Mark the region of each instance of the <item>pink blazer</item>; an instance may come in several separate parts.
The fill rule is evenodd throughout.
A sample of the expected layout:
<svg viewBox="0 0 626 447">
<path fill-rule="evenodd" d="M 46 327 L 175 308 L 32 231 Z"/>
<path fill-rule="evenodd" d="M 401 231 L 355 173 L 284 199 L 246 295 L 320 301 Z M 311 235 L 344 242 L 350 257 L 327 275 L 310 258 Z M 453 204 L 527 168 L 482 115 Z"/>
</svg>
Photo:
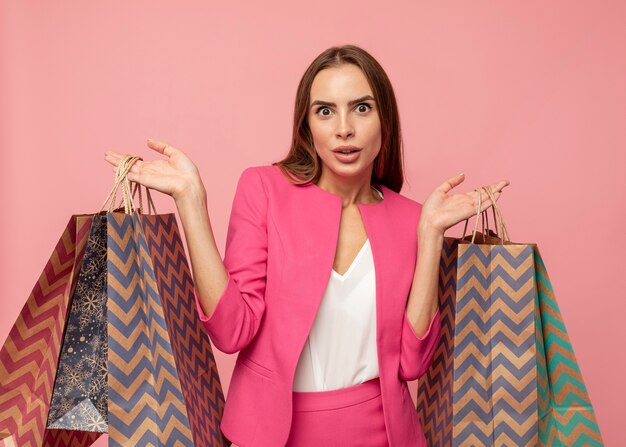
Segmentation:
<svg viewBox="0 0 626 447">
<path fill-rule="evenodd" d="M 214 345 L 224 353 L 239 352 L 226 399 L 221 429 L 227 438 L 242 447 L 268 447 L 285 446 L 290 431 L 292 414 L 292 390 L 296 366 L 330 277 L 337 246 L 342 204 L 342 198 L 313 184 L 301 186 L 291 184 L 276 165 L 246 167 L 239 178 L 231 212 L 227 235 L 224 262 L 228 275 L 228 284 L 210 318 L 204 315 L 196 297 L 196 304 L 202 322 Z M 406 382 L 422 376 L 430 365 L 441 334 L 439 310 L 434 316 L 426 333 L 421 338 L 416 336 L 406 316 L 406 305 L 415 270 L 417 251 L 417 227 L 422 205 L 381 185 L 377 185 L 384 195 L 382 202 L 358 205 L 370 242 L 376 274 L 376 337 L 383 409 L 390 446 L 427 446 Z"/>
</svg>

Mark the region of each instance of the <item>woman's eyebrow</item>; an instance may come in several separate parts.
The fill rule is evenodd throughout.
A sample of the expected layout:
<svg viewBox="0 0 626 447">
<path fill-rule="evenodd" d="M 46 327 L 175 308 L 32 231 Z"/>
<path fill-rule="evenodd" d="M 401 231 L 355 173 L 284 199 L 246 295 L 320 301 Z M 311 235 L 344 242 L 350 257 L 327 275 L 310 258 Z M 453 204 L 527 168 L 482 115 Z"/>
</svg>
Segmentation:
<svg viewBox="0 0 626 447">
<path fill-rule="evenodd" d="M 374 100 L 374 98 L 370 95 L 366 95 L 359 98 L 352 100 L 348 102 L 348 105 L 351 106 L 364 101 L 369 100 Z M 336 103 L 319 100 L 314 100 L 311 104 L 310 108 L 316 105 L 319 105 L 336 107 Z"/>
</svg>

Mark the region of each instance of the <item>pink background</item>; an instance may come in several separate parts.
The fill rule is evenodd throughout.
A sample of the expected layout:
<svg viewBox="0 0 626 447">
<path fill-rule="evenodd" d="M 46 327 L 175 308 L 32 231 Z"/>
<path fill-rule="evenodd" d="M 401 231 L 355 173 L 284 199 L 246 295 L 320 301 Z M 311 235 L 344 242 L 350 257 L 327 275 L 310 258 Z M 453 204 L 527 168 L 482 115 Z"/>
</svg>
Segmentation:
<svg viewBox="0 0 626 447">
<path fill-rule="evenodd" d="M 447 178 L 464 171 L 467 180 L 456 189 L 460 193 L 505 177 L 512 181 L 499 202 L 513 241 L 539 243 L 607 446 L 625 443 L 622 416 L 625 399 L 623 329 L 624 244 L 626 141 L 626 3 L 618 1 L 486 2 L 339 2 L 323 0 L 304 6 L 292 1 L 256 2 L 179 2 L 165 6 L 149 2 L 108 2 L 106 8 L 83 2 L 0 2 L 0 175 L 3 210 L 2 231 L 0 341 L 4 341 L 71 214 L 97 211 L 110 190 L 114 176 L 102 155 L 108 149 L 154 157 L 144 144 L 147 137 L 162 139 L 187 152 L 199 167 L 207 189 L 211 220 L 222 255 L 236 180 L 244 167 L 276 161 L 286 153 L 290 140 L 294 94 L 301 74 L 316 55 L 333 44 L 356 43 L 372 53 L 388 72 L 397 93 L 404 135 L 407 172 L 403 194 L 420 201 Z M 236 356 L 215 352 L 225 393 Z M 158 212 L 172 212 L 175 206 L 168 196 L 156 197 Z M 463 228 L 460 224 L 446 234 L 458 237 Z"/>
</svg>

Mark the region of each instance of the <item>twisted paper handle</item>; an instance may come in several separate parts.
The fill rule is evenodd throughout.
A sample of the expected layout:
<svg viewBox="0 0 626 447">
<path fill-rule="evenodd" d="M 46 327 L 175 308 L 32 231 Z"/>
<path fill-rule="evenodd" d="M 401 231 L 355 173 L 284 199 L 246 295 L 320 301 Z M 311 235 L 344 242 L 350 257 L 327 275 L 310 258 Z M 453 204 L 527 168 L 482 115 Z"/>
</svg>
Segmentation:
<svg viewBox="0 0 626 447">
<path fill-rule="evenodd" d="M 492 207 L 494 211 L 494 220 L 500 223 L 500 228 L 498 232 L 503 244 L 505 240 L 510 242 L 511 240 L 501 211 L 496 201 L 495 195 L 492 190 L 490 186 L 482 187 L 487 193 L 492 202 Z M 497 213 L 497 219 L 495 218 Z"/>
<path fill-rule="evenodd" d="M 482 200 L 479 190 L 484 190 L 492 202 L 492 208 L 497 234 L 503 245 L 505 240 L 510 241 L 510 238 L 501 211 L 498 206 L 493 192 L 490 186 L 484 186 L 479 189 L 476 189 L 478 197 L 478 201 L 475 226 L 472 235 L 471 243 L 473 244 L 475 239 L 478 222 L 478 217 L 480 214 L 483 226 L 483 242 L 486 240 L 485 235 L 486 235 L 485 228 L 485 220 L 487 223 L 487 230 L 489 230 L 488 216 L 486 210 L 480 211 Z M 469 219 L 466 219 L 462 239 L 466 238 L 465 237 Z M 499 231 L 498 228 L 498 223 L 499 225 Z"/>
<path fill-rule="evenodd" d="M 142 160 L 141 157 L 126 154 L 121 160 L 117 168 L 115 175 L 115 182 L 113 187 L 100 209 L 99 214 L 103 210 L 107 203 L 109 203 L 108 212 L 113 212 L 115 208 L 114 205 L 118 190 L 121 185 L 122 193 L 122 200 L 119 206 L 124 205 L 124 210 L 126 214 L 131 214 L 138 210 L 134 202 L 134 198 L 137 193 L 139 194 L 139 210 L 143 209 L 143 201 L 140 184 L 132 182 L 128 179 L 128 174 L 134 163 L 138 160 Z M 156 210 L 153 203 L 149 188 L 146 189 L 148 200 L 148 212 L 156 214 Z M 134 183 L 134 188 L 131 192 L 131 183 Z"/>
</svg>

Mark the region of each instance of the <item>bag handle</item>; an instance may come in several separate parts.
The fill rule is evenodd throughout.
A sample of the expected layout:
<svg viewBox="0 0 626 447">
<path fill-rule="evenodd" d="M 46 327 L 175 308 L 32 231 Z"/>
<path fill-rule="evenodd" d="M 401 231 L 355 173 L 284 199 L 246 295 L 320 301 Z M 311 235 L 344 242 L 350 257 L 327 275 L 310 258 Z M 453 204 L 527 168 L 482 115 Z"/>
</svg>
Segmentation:
<svg viewBox="0 0 626 447">
<path fill-rule="evenodd" d="M 500 229 L 498 233 L 501 237 L 502 241 L 511 241 L 502 213 L 496 201 L 493 191 L 490 186 L 486 186 L 485 190 L 489 196 L 493 204 L 494 218 L 496 213 L 500 224 Z"/>
<path fill-rule="evenodd" d="M 488 234 L 491 230 L 489 224 L 489 219 L 487 210 L 483 210 L 481 214 L 483 222 L 483 230 L 484 234 Z M 497 227 L 497 220 L 495 212 L 495 210 L 492 206 L 492 210 L 494 219 L 494 223 Z M 495 228 L 495 232 L 497 232 L 497 228 Z M 485 226 L 485 222 L 486 220 L 486 224 Z"/>
<path fill-rule="evenodd" d="M 477 193 L 478 201 L 475 226 L 472 235 L 471 243 L 473 244 L 474 243 L 475 235 L 478 224 L 478 216 L 480 213 L 480 209 L 482 202 L 481 193 Z M 465 224 L 463 234 L 461 239 L 465 239 L 469 218 L 465 219 Z M 483 232 L 483 243 L 485 240 L 485 236 Z M 476 189 L 474 191 L 478 192 L 480 190 Z"/>
<path fill-rule="evenodd" d="M 141 190 L 141 185 L 136 182 L 131 182 L 134 186 L 132 197 L 133 201 L 138 192 L 139 198 L 139 209 L 143 211 L 143 200 Z M 151 196 L 149 188 L 145 187 L 148 203 L 148 214 L 157 214 L 155 206 Z"/>
<path fill-rule="evenodd" d="M 103 210 L 107 203 L 109 203 L 108 212 L 113 212 L 118 189 L 121 187 L 122 191 L 122 199 L 118 208 L 124 205 L 124 213 L 131 214 L 138 210 L 134 203 L 134 199 L 137 193 L 139 194 L 139 210 L 143 210 L 143 201 L 140 184 L 136 182 L 131 182 L 128 178 L 128 174 L 134 163 L 138 160 L 143 160 L 142 157 L 125 154 L 118 165 L 115 174 L 115 182 L 113 187 L 100 209 L 99 214 Z M 148 202 L 148 214 L 152 213 L 156 214 L 156 210 L 150 192 L 149 188 L 146 187 Z M 134 189 L 131 190 L 131 184 L 134 184 Z"/>
<path fill-rule="evenodd" d="M 487 210 L 483 210 L 481 213 L 481 220 L 482 228 L 483 242 L 486 242 L 486 238 L 490 233 L 491 231 L 489 223 L 489 219 Z M 495 208 L 491 207 L 494 218 L 494 223 L 496 226 L 494 233 L 497 235 L 497 228 L 498 220 L 496 214 Z"/>
<path fill-rule="evenodd" d="M 481 215 L 481 219 L 483 223 L 483 243 L 486 239 L 484 231 L 485 229 L 485 220 L 487 220 L 487 230 L 488 228 L 488 217 L 487 210 L 480 211 L 482 200 L 480 190 L 484 190 L 492 202 L 492 209 L 494 217 L 494 222 L 496 226 L 496 231 L 501 244 L 504 244 L 505 240 L 510 242 L 510 239 L 502 213 L 496 202 L 495 196 L 490 186 L 486 186 L 474 190 L 478 192 L 478 202 L 476 216 L 476 221 L 472 236 L 471 243 L 473 244 L 475 239 L 478 222 L 478 216 Z M 466 234 L 469 218 L 465 220 L 465 225 L 462 238 L 460 239 L 464 239 Z"/>
</svg>

